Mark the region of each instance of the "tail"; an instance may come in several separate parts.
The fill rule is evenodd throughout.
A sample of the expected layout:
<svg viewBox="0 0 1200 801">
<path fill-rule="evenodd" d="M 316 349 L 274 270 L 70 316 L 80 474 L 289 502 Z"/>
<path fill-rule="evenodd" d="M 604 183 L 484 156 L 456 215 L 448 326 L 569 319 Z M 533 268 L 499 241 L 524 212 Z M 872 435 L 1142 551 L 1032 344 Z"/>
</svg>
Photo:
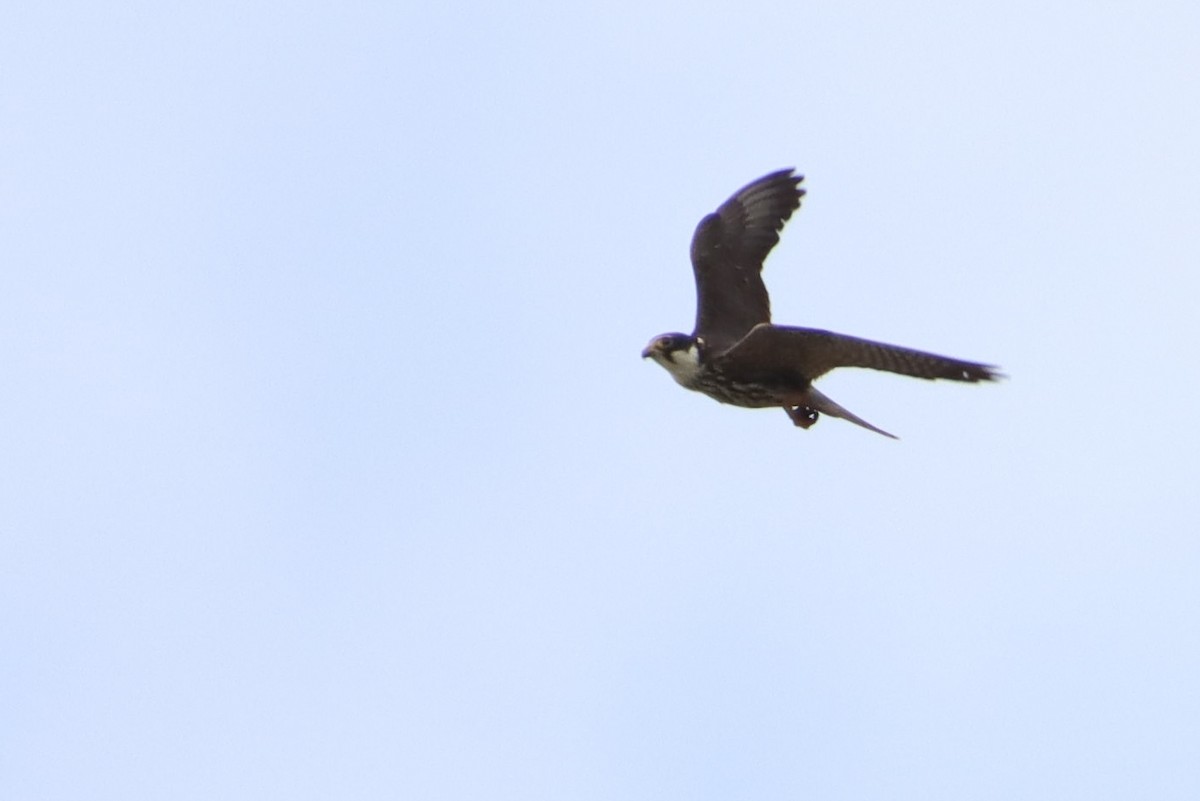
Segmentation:
<svg viewBox="0 0 1200 801">
<path fill-rule="evenodd" d="M 846 420 L 869 430 L 893 439 L 899 438 L 869 423 L 833 401 L 814 387 L 810 386 L 806 393 L 806 406 L 815 411 L 837 418 Z"/>
</svg>

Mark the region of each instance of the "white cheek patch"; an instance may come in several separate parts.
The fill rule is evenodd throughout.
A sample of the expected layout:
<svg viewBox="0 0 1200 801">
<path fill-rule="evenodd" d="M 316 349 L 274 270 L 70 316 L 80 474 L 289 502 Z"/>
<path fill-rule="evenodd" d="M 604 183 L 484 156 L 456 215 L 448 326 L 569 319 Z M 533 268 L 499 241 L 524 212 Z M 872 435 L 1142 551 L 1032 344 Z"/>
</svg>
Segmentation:
<svg viewBox="0 0 1200 801">
<path fill-rule="evenodd" d="M 675 380 L 684 387 L 692 388 L 700 371 L 699 352 L 697 344 L 693 344 L 687 351 L 679 350 L 668 354 L 662 364 L 672 375 Z"/>
</svg>

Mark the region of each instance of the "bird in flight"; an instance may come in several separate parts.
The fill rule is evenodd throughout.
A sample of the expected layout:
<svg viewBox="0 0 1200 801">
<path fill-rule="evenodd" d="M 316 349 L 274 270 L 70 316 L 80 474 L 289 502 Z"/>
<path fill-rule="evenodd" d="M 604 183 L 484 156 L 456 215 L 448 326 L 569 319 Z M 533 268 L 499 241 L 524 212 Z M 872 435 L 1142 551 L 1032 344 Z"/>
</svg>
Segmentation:
<svg viewBox="0 0 1200 801">
<path fill-rule="evenodd" d="M 691 254 L 697 293 L 696 327 L 692 334 L 668 333 L 655 337 L 641 353 L 666 369 L 680 386 L 703 393 L 722 403 L 751 408 L 782 407 L 796 426 L 806 429 L 814 424 L 822 413 L 851 422 L 888 437 L 897 438 L 851 413 L 815 388 L 812 382 L 837 367 L 864 367 L 920 378 L 970 382 L 993 381 L 1001 376 L 992 365 L 967 361 L 816 329 L 776 325 L 770 322 L 769 296 L 760 274 L 764 259 L 779 240 L 779 232 L 804 197 L 803 176 L 787 169 L 773 172 L 743 187 L 699 223 L 692 239 Z"/>
</svg>

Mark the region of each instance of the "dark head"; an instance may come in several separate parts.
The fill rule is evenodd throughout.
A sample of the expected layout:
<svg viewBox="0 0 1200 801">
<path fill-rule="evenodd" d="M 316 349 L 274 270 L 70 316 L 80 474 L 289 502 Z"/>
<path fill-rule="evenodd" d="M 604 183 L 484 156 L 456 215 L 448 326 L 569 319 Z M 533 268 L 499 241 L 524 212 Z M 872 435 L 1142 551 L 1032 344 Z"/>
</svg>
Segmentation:
<svg viewBox="0 0 1200 801">
<path fill-rule="evenodd" d="M 655 337 L 642 352 L 642 358 L 651 358 L 669 372 L 677 382 L 686 387 L 691 388 L 700 369 L 700 347 L 703 343 L 699 338 L 681 333 L 667 333 Z"/>
</svg>

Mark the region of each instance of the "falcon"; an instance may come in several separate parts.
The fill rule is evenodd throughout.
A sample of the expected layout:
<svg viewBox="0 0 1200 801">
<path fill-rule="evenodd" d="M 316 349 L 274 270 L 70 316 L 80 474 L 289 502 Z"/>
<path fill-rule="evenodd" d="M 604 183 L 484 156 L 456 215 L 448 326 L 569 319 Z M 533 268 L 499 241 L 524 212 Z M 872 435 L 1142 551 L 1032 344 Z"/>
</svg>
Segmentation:
<svg viewBox="0 0 1200 801">
<path fill-rule="evenodd" d="M 999 379 L 996 367 L 817 329 L 771 324 L 769 296 L 761 276 L 763 261 L 779 239 L 779 232 L 804 198 L 803 177 L 790 168 L 768 174 L 742 188 L 698 224 L 690 247 L 697 294 L 696 322 L 693 334 L 665 333 L 652 339 L 641 355 L 658 363 L 683 387 L 703 393 L 722 403 L 751 408 L 782 407 L 795 426 L 808 430 L 823 414 L 840 418 L 890 438 L 896 437 L 855 415 L 816 389 L 812 382 L 839 366 L 869 368 L 924 379 L 943 379 L 972 383 Z"/>
</svg>

